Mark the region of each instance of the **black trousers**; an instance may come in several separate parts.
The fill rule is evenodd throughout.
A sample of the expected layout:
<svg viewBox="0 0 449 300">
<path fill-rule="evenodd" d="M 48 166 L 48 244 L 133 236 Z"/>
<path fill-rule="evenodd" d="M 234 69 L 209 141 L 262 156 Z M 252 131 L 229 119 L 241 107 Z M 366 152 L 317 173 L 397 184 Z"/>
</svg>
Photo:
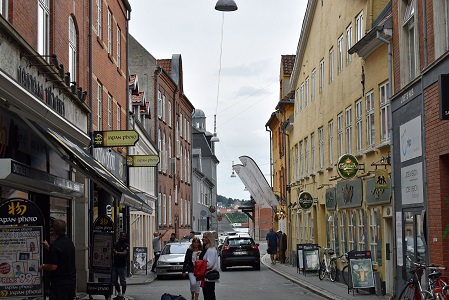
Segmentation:
<svg viewBox="0 0 449 300">
<path fill-rule="evenodd" d="M 156 268 L 157 262 L 159 258 L 160 254 L 160 252 L 154 252 L 154 262 L 153 262 L 151 271 L 153 271 L 154 272 Z"/>
<path fill-rule="evenodd" d="M 216 300 L 215 291 L 215 282 L 213 282 L 205 281 L 203 289 L 203 294 L 204 300 Z"/>
</svg>

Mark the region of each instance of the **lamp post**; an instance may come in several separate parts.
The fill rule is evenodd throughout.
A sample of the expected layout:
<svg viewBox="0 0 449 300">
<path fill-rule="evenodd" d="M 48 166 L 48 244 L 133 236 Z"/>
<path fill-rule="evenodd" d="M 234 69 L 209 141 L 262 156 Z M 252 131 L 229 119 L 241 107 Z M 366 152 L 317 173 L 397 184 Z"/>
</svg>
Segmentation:
<svg viewBox="0 0 449 300">
<path fill-rule="evenodd" d="M 238 8 L 234 0 L 218 0 L 215 6 L 215 8 L 216 10 L 224 12 L 229 11 L 236 11 Z"/>
</svg>

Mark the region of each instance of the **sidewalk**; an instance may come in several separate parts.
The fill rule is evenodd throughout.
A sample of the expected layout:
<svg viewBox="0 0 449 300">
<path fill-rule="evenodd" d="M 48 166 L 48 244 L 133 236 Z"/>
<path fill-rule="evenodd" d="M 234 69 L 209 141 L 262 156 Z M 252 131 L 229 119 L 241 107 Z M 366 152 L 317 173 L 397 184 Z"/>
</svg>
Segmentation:
<svg viewBox="0 0 449 300">
<path fill-rule="evenodd" d="M 327 278 L 320 280 L 317 273 L 308 273 L 305 275 L 301 273 L 297 273 L 297 268 L 292 266 L 279 263 L 272 265 L 269 254 L 265 254 L 261 259 L 262 263 L 273 271 L 286 278 L 294 282 L 304 288 L 327 299 L 336 300 L 356 299 L 371 300 L 389 300 L 391 296 L 390 295 L 382 296 L 377 296 L 374 294 L 369 293 L 363 290 L 359 290 L 359 292 L 354 291 L 354 295 L 352 290 L 348 293 L 347 285 L 339 282 L 332 282 Z"/>
</svg>

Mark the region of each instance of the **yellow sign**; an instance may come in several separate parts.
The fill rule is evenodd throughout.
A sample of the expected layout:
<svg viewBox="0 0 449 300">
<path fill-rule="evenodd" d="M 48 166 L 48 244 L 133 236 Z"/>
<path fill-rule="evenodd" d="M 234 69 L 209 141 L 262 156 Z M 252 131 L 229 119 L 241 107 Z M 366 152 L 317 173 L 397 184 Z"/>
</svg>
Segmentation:
<svg viewBox="0 0 449 300">
<path fill-rule="evenodd" d="M 138 167 L 156 167 L 159 162 L 159 156 L 155 155 L 128 155 L 126 160 L 127 162 L 127 166 Z"/>
<path fill-rule="evenodd" d="M 388 171 L 385 169 L 379 169 L 375 170 L 375 188 L 378 189 L 388 189 L 389 177 Z"/>
<path fill-rule="evenodd" d="M 139 139 L 138 133 L 134 130 L 119 130 L 117 131 L 93 131 L 93 137 L 94 141 L 93 142 L 94 148 L 103 147 L 115 147 L 130 146 L 134 146 Z"/>
</svg>

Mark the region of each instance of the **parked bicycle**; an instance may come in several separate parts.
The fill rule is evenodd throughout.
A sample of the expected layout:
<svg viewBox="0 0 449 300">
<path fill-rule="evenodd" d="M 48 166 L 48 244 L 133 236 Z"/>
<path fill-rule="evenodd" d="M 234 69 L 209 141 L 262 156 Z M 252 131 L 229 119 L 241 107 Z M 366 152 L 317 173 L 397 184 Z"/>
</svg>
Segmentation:
<svg viewBox="0 0 449 300">
<path fill-rule="evenodd" d="M 409 256 L 406 256 L 407 260 L 411 263 L 411 268 L 410 273 L 412 277 L 408 283 L 404 287 L 400 294 L 398 299 L 407 300 L 430 300 L 428 299 L 437 300 L 445 300 L 449 299 L 449 286 L 443 279 L 440 272 L 437 270 L 444 270 L 444 267 L 432 266 L 428 266 L 422 263 L 417 262 L 413 262 Z M 428 276 L 428 280 L 427 289 L 423 288 L 421 283 L 421 279 L 423 274 L 426 269 L 432 272 Z"/>
<path fill-rule="evenodd" d="M 342 271 L 342 276 L 343 282 L 347 285 L 349 285 L 350 280 L 349 277 L 350 276 L 349 271 L 348 257 L 348 253 L 345 253 L 338 257 L 337 257 L 341 262 L 343 266 Z"/>
<path fill-rule="evenodd" d="M 329 248 L 321 247 L 323 250 L 323 258 L 321 262 L 320 263 L 319 275 L 319 279 L 322 280 L 324 279 L 327 274 L 332 282 L 336 280 L 337 268 L 337 267 L 335 254 L 333 249 Z"/>
</svg>

